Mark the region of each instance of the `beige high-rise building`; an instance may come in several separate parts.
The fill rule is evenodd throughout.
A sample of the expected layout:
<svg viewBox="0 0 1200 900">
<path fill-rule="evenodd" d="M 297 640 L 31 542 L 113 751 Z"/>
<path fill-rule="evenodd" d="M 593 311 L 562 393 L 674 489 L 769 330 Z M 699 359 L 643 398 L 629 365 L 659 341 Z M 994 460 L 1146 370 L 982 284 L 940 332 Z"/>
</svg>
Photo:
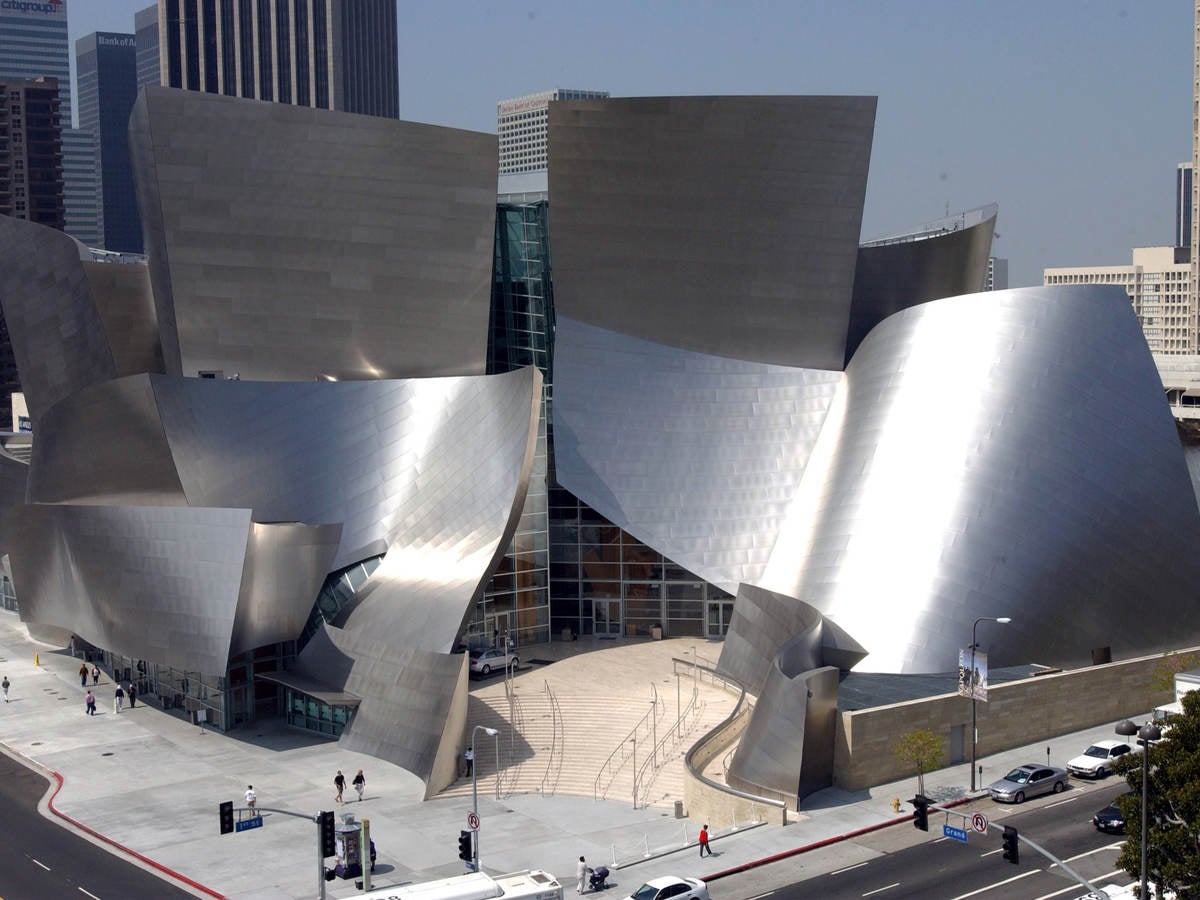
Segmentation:
<svg viewBox="0 0 1200 900">
<path fill-rule="evenodd" d="M 1131 265 L 1099 267 L 1061 267 L 1044 269 L 1043 283 L 1047 285 L 1080 284 L 1113 284 L 1122 286 L 1126 290 L 1150 348 L 1155 354 L 1196 354 L 1196 314 L 1189 285 L 1195 269 L 1175 247 L 1133 248 Z"/>
</svg>

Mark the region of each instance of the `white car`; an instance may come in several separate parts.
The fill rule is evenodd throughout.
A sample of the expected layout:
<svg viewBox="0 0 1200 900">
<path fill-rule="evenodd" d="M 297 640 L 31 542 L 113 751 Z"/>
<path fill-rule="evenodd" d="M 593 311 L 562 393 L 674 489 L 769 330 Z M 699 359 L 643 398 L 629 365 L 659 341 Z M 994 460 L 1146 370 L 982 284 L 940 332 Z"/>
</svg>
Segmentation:
<svg viewBox="0 0 1200 900">
<path fill-rule="evenodd" d="M 503 671 L 506 666 L 511 666 L 514 670 L 519 667 L 519 659 L 516 653 L 494 648 L 488 648 L 483 650 L 473 651 L 470 655 L 470 672 L 485 676 L 490 675 L 492 671 Z"/>
<path fill-rule="evenodd" d="M 699 879 L 668 876 L 663 876 L 646 882 L 625 900 L 672 900 L 709 900 L 709 895 L 705 883 Z"/>
<path fill-rule="evenodd" d="M 1105 778 L 1112 770 L 1112 764 L 1117 758 L 1134 751 L 1134 747 L 1121 741 L 1111 740 L 1102 740 L 1091 745 L 1082 755 L 1075 757 L 1068 762 L 1066 768 L 1071 775 L 1098 778 Z"/>
</svg>

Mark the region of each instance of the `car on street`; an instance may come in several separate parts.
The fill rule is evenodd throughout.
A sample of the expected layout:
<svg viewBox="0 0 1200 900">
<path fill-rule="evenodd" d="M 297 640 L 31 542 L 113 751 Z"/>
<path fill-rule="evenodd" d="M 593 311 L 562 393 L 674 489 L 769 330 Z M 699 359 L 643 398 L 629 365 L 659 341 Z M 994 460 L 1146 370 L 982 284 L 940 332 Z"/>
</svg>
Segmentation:
<svg viewBox="0 0 1200 900">
<path fill-rule="evenodd" d="M 519 666 L 519 658 L 514 652 L 496 648 L 488 648 L 480 650 L 472 651 L 470 655 L 470 672 L 486 676 L 493 671 L 502 671 L 507 665 L 515 669 Z"/>
<path fill-rule="evenodd" d="M 1127 792 L 1114 799 L 1110 804 L 1097 812 L 1092 819 L 1093 824 L 1099 831 L 1112 834 L 1123 834 L 1125 830 L 1125 818 L 1118 804 L 1120 797 L 1137 796 L 1136 792 Z"/>
<path fill-rule="evenodd" d="M 646 882 L 625 900 L 695 900 L 709 900 L 709 894 L 705 884 L 701 879 L 670 876 L 663 876 Z"/>
<path fill-rule="evenodd" d="M 1003 778 L 988 785 L 988 791 L 992 799 L 1002 802 L 1022 803 L 1027 799 L 1051 792 L 1058 793 L 1064 789 L 1069 779 L 1068 773 L 1062 768 L 1033 764 L 1026 764 L 1012 769 Z"/>
<path fill-rule="evenodd" d="M 1112 770 L 1112 763 L 1121 756 L 1134 751 L 1134 747 L 1125 742 L 1113 740 L 1100 740 L 1088 747 L 1084 753 L 1069 760 L 1066 767 L 1070 775 L 1104 779 Z"/>
</svg>

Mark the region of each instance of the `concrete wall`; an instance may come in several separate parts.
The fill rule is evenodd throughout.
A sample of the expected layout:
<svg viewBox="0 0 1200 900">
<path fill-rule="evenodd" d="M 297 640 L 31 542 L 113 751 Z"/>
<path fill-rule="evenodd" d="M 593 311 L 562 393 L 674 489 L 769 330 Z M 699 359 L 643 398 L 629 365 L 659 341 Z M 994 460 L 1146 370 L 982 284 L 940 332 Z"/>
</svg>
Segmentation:
<svg viewBox="0 0 1200 900">
<path fill-rule="evenodd" d="M 980 757 L 1127 717 L 1140 716 L 1174 696 L 1171 690 L 1157 690 L 1150 685 L 1162 654 L 1148 656 L 991 686 L 988 702 L 977 702 L 978 740 L 976 756 Z M 949 694 L 930 698 L 840 714 L 835 748 L 834 785 L 845 790 L 859 790 L 916 775 L 896 759 L 892 747 L 901 735 L 922 727 L 942 737 L 948 765 L 951 731 L 956 726 L 963 726 L 964 757 L 969 759 L 971 710 L 969 699 Z M 1001 773 L 985 773 L 985 783 Z"/>
</svg>

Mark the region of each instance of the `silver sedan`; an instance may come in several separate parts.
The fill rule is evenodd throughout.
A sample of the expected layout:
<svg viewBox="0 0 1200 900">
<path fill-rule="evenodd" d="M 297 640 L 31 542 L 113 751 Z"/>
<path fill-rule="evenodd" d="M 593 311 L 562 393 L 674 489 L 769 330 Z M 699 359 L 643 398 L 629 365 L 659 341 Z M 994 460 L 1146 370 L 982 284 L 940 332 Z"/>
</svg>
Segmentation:
<svg viewBox="0 0 1200 900">
<path fill-rule="evenodd" d="M 1013 769 L 1002 778 L 988 786 L 989 795 L 996 801 L 1022 803 L 1025 799 L 1052 792 L 1059 793 L 1065 788 L 1069 777 L 1065 769 L 1042 765 L 1026 764 Z"/>
</svg>

